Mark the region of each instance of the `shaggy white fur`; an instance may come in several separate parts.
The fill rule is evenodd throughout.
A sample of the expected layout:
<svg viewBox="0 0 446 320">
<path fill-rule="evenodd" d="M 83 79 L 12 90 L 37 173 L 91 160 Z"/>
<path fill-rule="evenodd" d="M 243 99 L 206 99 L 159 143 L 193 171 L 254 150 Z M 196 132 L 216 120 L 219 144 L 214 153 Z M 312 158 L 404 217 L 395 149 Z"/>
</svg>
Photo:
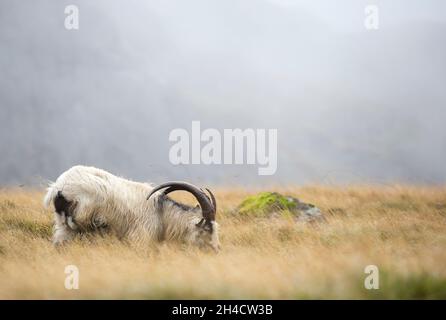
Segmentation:
<svg viewBox="0 0 446 320">
<path fill-rule="evenodd" d="M 158 192 L 147 201 L 146 197 L 154 187 L 150 184 L 131 181 L 111 174 L 103 170 L 92 167 L 80 166 L 74 166 L 60 175 L 55 182 L 50 184 L 43 202 L 47 208 L 52 205 L 59 192 L 68 201 L 72 203 L 73 212 L 69 214 L 65 212 L 59 213 L 54 212 L 55 229 L 52 241 L 56 244 L 72 239 L 77 233 L 89 230 L 95 231 L 104 228 L 122 238 L 127 238 L 133 241 L 145 241 L 180 240 L 202 247 L 211 246 L 216 252 L 219 248 L 218 225 L 214 221 L 211 233 L 196 225 L 202 218 L 200 207 L 192 208 L 179 204 Z"/>
</svg>

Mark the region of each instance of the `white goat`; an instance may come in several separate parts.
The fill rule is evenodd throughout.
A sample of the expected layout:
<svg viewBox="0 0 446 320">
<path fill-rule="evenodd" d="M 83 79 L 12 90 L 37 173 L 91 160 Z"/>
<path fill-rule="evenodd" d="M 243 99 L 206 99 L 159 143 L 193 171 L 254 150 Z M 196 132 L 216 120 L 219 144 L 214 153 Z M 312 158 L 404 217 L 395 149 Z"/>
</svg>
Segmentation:
<svg viewBox="0 0 446 320">
<path fill-rule="evenodd" d="M 168 182 L 155 188 L 149 184 L 130 181 L 93 167 L 75 166 L 61 174 L 54 183 L 51 183 L 44 199 L 45 206 L 54 205 L 55 230 L 53 237 L 53 243 L 58 244 L 73 238 L 77 233 L 92 231 L 106 230 L 122 238 L 139 241 L 181 240 L 202 247 L 210 246 L 217 252 L 219 248 L 218 225 L 215 221 L 216 205 L 215 199 L 211 191 L 209 197 L 200 189 L 190 184 L 183 182 Z M 201 206 L 191 207 L 175 202 L 166 195 L 177 190 L 184 190 L 193 194 Z M 156 192 L 166 188 L 164 192 Z"/>
</svg>

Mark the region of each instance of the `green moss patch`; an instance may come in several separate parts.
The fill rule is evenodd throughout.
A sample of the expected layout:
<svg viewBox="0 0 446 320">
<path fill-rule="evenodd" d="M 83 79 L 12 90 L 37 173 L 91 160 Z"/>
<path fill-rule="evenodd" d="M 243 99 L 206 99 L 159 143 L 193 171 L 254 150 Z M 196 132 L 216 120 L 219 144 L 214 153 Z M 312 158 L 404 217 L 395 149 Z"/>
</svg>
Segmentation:
<svg viewBox="0 0 446 320">
<path fill-rule="evenodd" d="M 307 222 L 319 220 L 324 218 L 320 210 L 312 204 L 301 202 L 295 197 L 282 195 L 276 192 L 264 192 L 248 197 L 237 207 L 237 212 L 240 216 L 261 217 L 281 216 L 282 217 L 294 218 L 298 221 L 302 221 Z"/>
<path fill-rule="evenodd" d="M 238 210 L 239 214 L 244 215 L 264 216 L 269 214 L 273 212 L 282 211 L 294 211 L 297 207 L 297 202 L 294 198 L 281 195 L 275 192 L 264 192 L 248 197 L 239 205 Z"/>
</svg>

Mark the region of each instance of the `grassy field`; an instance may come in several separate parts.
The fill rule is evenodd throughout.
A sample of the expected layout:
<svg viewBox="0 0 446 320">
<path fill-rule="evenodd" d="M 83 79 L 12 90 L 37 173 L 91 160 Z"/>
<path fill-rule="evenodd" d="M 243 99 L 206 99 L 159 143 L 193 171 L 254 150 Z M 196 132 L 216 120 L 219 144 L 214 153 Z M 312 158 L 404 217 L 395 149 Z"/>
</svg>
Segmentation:
<svg viewBox="0 0 446 320">
<path fill-rule="evenodd" d="M 43 191 L 0 189 L 0 299 L 21 298 L 25 299 L 130 298 L 156 299 L 183 298 L 237 298 L 269 299 L 344 298 L 365 299 L 446 298 L 446 187 L 416 187 L 396 186 L 317 187 L 280 187 L 272 190 L 296 196 L 319 207 L 326 215 L 326 222 L 318 224 L 297 223 L 291 218 L 270 218 L 238 217 L 233 211 L 243 198 L 254 193 L 238 188 L 215 189 L 219 206 L 217 218 L 221 226 L 222 253 L 215 254 L 173 243 L 141 247 L 109 237 L 91 237 L 79 239 L 62 248 L 54 248 L 50 241 L 52 230 L 52 214 L 42 207 Z M 367 291 L 364 286 L 366 265 L 376 265 L 380 272 L 380 289 Z M 79 290 L 67 290 L 64 286 L 65 276 L 64 270 L 67 265 L 76 265 L 80 272 Z M 189 196 L 180 194 L 180 201 L 191 202 Z"/>
</svg>

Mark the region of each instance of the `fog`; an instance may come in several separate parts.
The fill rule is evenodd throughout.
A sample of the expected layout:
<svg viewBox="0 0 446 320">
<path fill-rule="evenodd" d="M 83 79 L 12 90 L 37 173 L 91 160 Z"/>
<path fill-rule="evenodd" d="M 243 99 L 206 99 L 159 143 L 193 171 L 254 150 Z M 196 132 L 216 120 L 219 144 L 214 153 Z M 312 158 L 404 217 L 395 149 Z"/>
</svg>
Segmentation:
<svg viewBox="0 0 446 320">
<path fill-rule="evenodd" d="M 446 42 L 446 2 L 432 0 L 350 1 L 232 0 L 86 1 L 0 0 L 0 185 L 35 185 L 56 177 L 71 166 L 77 164 L 93 165 L 132 179 L 157 182 L 176 179 L 213 184 L 395 183 L 446 183 Z M 274 128 L 278 130 L 278 163 L 276 175 L 258 177 L 256 165 L 172 165 L 169 161 L 169 132 L 176 128 L 190 129 L 192 120 L 200 120 L 202 128 Z M 64 29 L 65 5 L 74 4 L 79 8 L 79 30 Z M 379 9 L 379 30 L 366 30 L 364 7 L 375 3 Z"/>
</svg>

